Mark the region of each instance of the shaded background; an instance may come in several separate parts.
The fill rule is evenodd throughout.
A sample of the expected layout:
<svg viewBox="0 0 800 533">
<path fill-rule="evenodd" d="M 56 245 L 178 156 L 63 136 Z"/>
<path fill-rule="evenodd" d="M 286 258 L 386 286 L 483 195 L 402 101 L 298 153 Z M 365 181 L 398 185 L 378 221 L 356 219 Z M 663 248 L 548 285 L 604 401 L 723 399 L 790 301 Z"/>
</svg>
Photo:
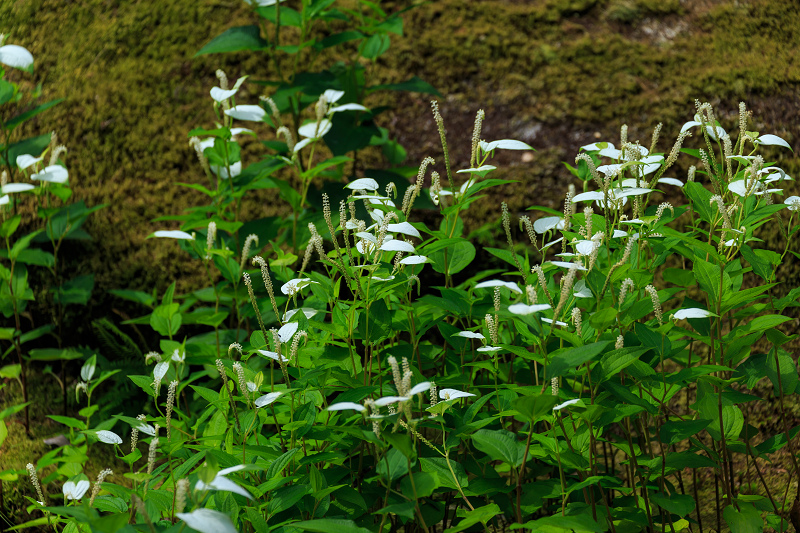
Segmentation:
<svg viewBox="0 0 800 533">
<path fill-rule="evenodd" d="M 735 129 L 739 101 L 745 101 L 755 116 L 749 128 L 783 137 L 797 150 L 800 66 L 797 62 L 800 14 L 797 2 L 757 0 L 435 0 L 404 13 L 405 36 L 392 36 L 392 46 L 371 71 L 370 84 L 399 82 L 416 75 L 438 88 L 455 169 L 467 166 L 472 122 L 477 109 L 485 108 L 484 139 L 515 138 L 535 146 L 536 154 L 502 153 L 495 177 L 517 179 L 519 183 L 502 187 L 472 209 L 473 229 L 499 218 L 499 201 L 507 201 L 513 214 L 535 204 L 557 207 L 571 178 L 561 161 L 572 162 L 579 146 L 598 140 L 618 142 L 620 125 L 629 124 L 629 138 L 648 146 L 653 126 L 663 121 L 661 151 L 668 151 L 683 122 L 692 119 L 695 99 L 712 102 L 725 129 Z M 213 72 L 222 67 L 232 80 L 247 73 L 254 80 L 271 78 L 271 63 L 264 54 L 244 53 L 192 57 L 206 42 L 231 27 L 255 22 L 245 2 L 208 0 L 115 1 L 0 0 L 0 30 L 11 35 L 7 42 L 26 46 L 36 59 L 33 83 L 42 83 L 44 100 L 64 97 L 65 101 L 26 125 L 25 136 L 54 130 L 69 149 L 66 159 L 76 200 L 109 206 L 91 216 L 86 226 L 94 242 L 69 244 L 67 274 L 95 272 L 96 286 L 88 317 L 108 316 L 111 310 L 136 314 L 127 304 L 106 294 L 108 288 L 126 288 L 161 292 L 176 278 L 182 290 L 201 287 L 202 268 L 188 262 L 175 243 L 143 239 L 155 229 L 178 227 L 174 222 L 152 223 L 154 217 L 175 214 L 206 199 L 174 182 L 205 182 L 186 134 L 194 127 L 212 125 L 214 117 L 208 92 L 217 82 Z M 409 150 L 406 165 L 416 165 L 425 156 L 441 157 L 427 95 L 394 93 L 367 98 L 366 105 L 392 104 L 395 109 L 376 121 Z M 253 218 L 284 212 L 271 201 L 272 191 L 254 191 L 244 211 Z M 793 175 L 799 162 L 790 151 L 770 147 L 766 153 Z M 262 87 L 247 83 L 236 101 L 255 104 Z M 263 150 L 255 141 L 245 141 L 245 164 L 256 162 Z M 388 13 L 408 6 L 410 2 L 382 2 Z M 84 326 L 74 330 L 79 337 L 91 333 L 83 314 Z M 264 128 L 256 128 L 262 141 L 272 135 Z M 669 174 L 681 178 L 687 162 Z M 387 167 L 376 155 L 368 164 Z M 91 339 L 79 339 L 71 344 L 92 344 Z M 798 194 L 791 184 L 786 194 Z"/>
</svg>

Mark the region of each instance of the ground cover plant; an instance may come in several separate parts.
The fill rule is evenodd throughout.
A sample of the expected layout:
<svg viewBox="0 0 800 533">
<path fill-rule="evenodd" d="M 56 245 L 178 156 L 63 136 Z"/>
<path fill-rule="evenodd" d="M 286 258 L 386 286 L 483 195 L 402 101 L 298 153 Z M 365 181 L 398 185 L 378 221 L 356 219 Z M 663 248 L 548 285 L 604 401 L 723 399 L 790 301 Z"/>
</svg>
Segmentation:
<svg viewBox="0 0 800 533">
<path fill-rule="evenodd" d="M 508 181 L 492 177 L 497 153 L 533 148 L 515 139 L 482 140 L 484 113 L 478 110 L 472 132 L 448 133 L 436 100 L 431 105 L 444 157 L 423 159 L 411 180 L 390 171 L 348 176 L 353 157 L 334 153 L 336 116 L 371 112 L 335 77 L 281 106 L 280 86 L 253 103 L 235 97 L 245 80 L 231 84 L 222 71 L 210 97 L 218 122 L 189 131 L 205 185 L 193 184 L 209 201 L 178 215 L 165 215 L 154 238 L 175 239 L 210 284 L 180 295 L 173 284 L 161 295 L 120 288 L 114 295 L 139 303 L 145 315 L 128 322 L 159 336 L 158 349 L 142 355 L 148 371 L 125 377 L 141 390 L 140 416 L 127 416 L 103 407 L 102 384 L 114 370 L 101 349 L 85 358 L 75 393 L 83 409 L 77 417 L 58 417 L 69 429 L 68 444 L 30 462 L 26 473 L 36 494 L 28 500 L 33 519 L 19 526 L 75 531 L 470 531 L 518 529 L 546 531 L 788 530 L 796 494 L 788 481 L 781 493 L 761 473 L 771 454 L 789 448 L 789 479 L 800 478 L 785 402 L 798 388 L 797 365 L 783 347 L 795 337 L 780 331 L 800 289 L 777 298 L 776 268 L 790 257 L 800 199 L 792 195 L 793 179 L 765 158 L 789 146 L 778 136 L 755 131 L 743 103 L 737 130 L 724 131 L 709 104 L 698 102 L 675 141 L 663 147 L 659 127 L 644 144 L 622 129 L 619 139 L 576 147 L 562 212 L 532 205 L 532 215 L 513 218 L 504 204 L 497 217 L 507 241 L 484 249 L 508 266 L 488 271 L 475 263 L 477 247 L 464 232 L 465 220 L 490 190 Z M 276 189 L 294 214 L 284 220 L 241 220 L 238 206 L 249 193 L 264 188 Z M 766 435 L 747 422 L 754 405 L 768 400 L 781 406 L 780 430 Z M 245 167 L 235 138 L 249 133 L 265 141 L 263 160 Z M 124 470 L 105 468 L 90 478 L 84 466 L 89 456 L 112 449 Z M 768 224 L 780 228 L 783 249 L 771 251 L 758 238 Z M 694 160 L 687 176 L 668 176 L 679 157 Z M 328 184 L 318 199 L 310 199 L 309 181 L 324 177 Z M 469 168 L 454 168 L 451 154 L 455 149 L 469 154 Z M 435 223 L 419 221 L 425 203 L 436 211 Z M 286 6 L 265 11 L 281 22 Z M 296 12 L 305 21 L 314 3 Z M 136 343 L 116 329 L 122 345 Z M 771 398 L 756 395 L 768 383 Z M 363 127 L 356 119 L 344 131 Z"/>
</svg>

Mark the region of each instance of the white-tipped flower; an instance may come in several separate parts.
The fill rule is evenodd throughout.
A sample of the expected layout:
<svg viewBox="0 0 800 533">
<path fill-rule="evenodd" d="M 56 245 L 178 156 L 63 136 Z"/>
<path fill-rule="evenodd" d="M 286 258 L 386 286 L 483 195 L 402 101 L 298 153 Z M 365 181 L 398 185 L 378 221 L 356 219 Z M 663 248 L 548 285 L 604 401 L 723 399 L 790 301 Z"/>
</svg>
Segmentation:
<svg viewBox="0 0 800 533">
<path fill-rule="evenodd" d="M 92 489 L 90 501 L 90 506 L 92 506 L 96 497 L 99 493 L 101 489 L 101 485 L 104 481 L 107 476 L 113 475 L 113 471 L 109 469 L 104 469 L 99 473 L 96 481 Z"/>
<path fill-rule="evenodd" d="M 451 400 L 475 396 L 475 394 L 457 390 L 457 389 L 448 388 L 444 388 L 439 390 L 439 398 L 443 400 Z"/>
<path fill-rule="evenodd" d="M 657 291 L 653 285 L 649 285 L 645 287 L 645 291 L 650 295 L 654 308 L 654 312 L 659 323 L 659 325 L 663 325 L 663 318 L 661 306 L 658 295 Z"/>
<path fill-rule="evenodd" d="M 26 466 L 31 482 L 35 489 L 39 498 L 40 505 L 45 505 L 45 500 L 39 479 L 37 474 L 36 469 L 32 463 L 28 463 Z"/>
<path fill-rule="evenodd" d="M 69 481 L 65 482 L 62 488 L 63 495 L 68 500 L 79 500 L 83 497 L 90 487 L 90 482 L 84 479 L 77 482 Z"/>
</svg>

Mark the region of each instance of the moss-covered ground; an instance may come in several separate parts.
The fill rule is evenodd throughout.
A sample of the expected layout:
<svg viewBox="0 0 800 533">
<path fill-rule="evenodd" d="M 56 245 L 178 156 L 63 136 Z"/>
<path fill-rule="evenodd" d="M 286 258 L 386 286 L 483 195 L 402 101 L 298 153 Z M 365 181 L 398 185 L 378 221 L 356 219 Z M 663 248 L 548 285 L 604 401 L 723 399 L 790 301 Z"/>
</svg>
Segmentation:
<svg viewBox="0 0 800 533">
<path fill-rule="evenodd" d="M 535 155 L 500 154 L 499 176 L 518 180 L 473 208 L 473 229 L 498 218 L 500 201 L 507 201 L 513 214 L 535 204 L 557 207 L 570 177 L 560 162 L 573 160 L 578 146 L 598 140 L 617 141 L 621 124 L 629 124 L 629 137 L 648 143 L 653 126 L 663 121 L 662 150 L 668 150 L 682 123 L 692 118 L 695 99 L 713 103 L 726 130 L 736 125 L 738 101 L 745 101 L 753 112 L 752 129 L 781 136 L 800 150 L 800 64 L 795 60 L 800 44 L 800 7 L 792 0 L 433 0 L 405 13 L 405 37 L 394 37 L 390 51 L 378 60 L 373 76 L 374 83 L 402 81 L 416 74 L 439 89 L 455 168 L 465 168 L 473 116 L 480 107 L 486 110 L 485 139 L 516 138 L 537 148 Z M 256 79 L 272 78 L 267 57 L 248 53 L 192 57 L 198 49 L 227 28 L 254 22 L 245 3 L 237 0 L 181 1 L 86 0 L 79 2 L 0 0 L 0 31 L 11 35 L 8 42 L 25 45 L 37 58 L 33 83 L 42 83 L 44 99 L 64 98 L 65 102 L 32 121 L 23 132 L 28 135 L 54 130 L 69 148 L 66 160 L 77 199 L 109 206 L 93 215 L 86 227 L 95 241 L 70 248 L 67 259 L 69 272 L 95 272 L 97 289 L 87 312 L 67 317 L 73 324 L 67 344 L 93 345 L 89 318 L 133 314 L 138 311 L 107 295 L 106 289 L 121 288 L 162 291 L 173 279 L 183 280 L 181 288 L 190 288 L 198 273 L 172 242 L 143 241 L 145 236 L 164 225 L 151 222 L 157 216 L 175 214 L 203 199 L 174 182 L 203 180 L 187 140 L 187 131 L 214 121 L 207 90 L 216 84 L 214 69 L 223 68 L 232 79 L 247 73 Z M 409 151 L 408 165 L 441 152 L 426 95 L 406 94 L 391 97 L 395 110 L 384 115 L 381 122 Z M 3 468 L 23 466 L 46 430 L 28 442 L 12 421 L 12 434 L 0 455 Z M 265 191 L 251 196 L 246 213 L 281 212 Z M 793 176 L 800 172 L 800 160 L 792 153 L 776 148 L 768 153 Z M 253 104 L 261 88 L 248 84 L 238 99 Z M 390 12 L 409 4 L 400 0 L 382 3 Z M 796 281 L 798 268 L 789 267 L 783 276 Z M 247 153 L 254 161 L 259 149 L 252 145 Z"/>
</svg>

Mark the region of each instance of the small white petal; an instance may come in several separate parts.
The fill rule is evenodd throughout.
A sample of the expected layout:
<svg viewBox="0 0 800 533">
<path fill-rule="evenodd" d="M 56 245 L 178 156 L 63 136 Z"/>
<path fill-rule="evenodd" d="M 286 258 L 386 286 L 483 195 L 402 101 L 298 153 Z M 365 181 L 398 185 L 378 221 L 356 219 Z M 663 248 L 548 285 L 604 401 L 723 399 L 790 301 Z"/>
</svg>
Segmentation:
<svg viewBox="0 0 800 533">
<path fill-rule="evenodd" d="M 509 306 L 508 308 L 509 312 L 519 315 L 527 315 L 543 311 L 552 307 L 548 304 L 543 304 L 529 305 L 522 303 L 518 303 Z"/>
<path fill-rule="evenodd" d="M 400 223 L 392 224 L 388 224 L 387 229 L 389 232 L 396 233 L 400 233 L 411 236 L 420 238 L 421 236 L 418 230 L 412 226 L 409 222 L 402 222 Z"/>
<path fill-rule="evenodd" d="M 223 179 L 227 179 L 230 177 L 228 173 L 228 168 L 224 166 L 216 165 L 209 165 L 210 170 L 216 175 Z M 242 168 L 242 161 L 238 161 L 230 165 L 230 175 L 235 177 L 241 174 Z"/>
<path fill-rule="evenodd" d="M 780 146 L 791 149 L 791 148 L 787 141 L 778 136 L 771 134 L 767 134 L 765 135 L 760 135 L 755 141 L 756 144 L 768 146 Z"/>
<path fill-rule="evenodd" d="M 36 158 L 31 155 L 27 154 L 23 154 L 16 157 L 16 164 L 21 171 L 43 160 L 43 156 Z"/>
<path fill-rule="evenodd" d="M 621 150 L 616 149 L 612 147 L 608 147 L 600 150 L 598 155 L 611 158 L 616 160 L 620 159 L 622 154 Z"/>
<path fill-rule="evenodd" d="M 344 104 L 339 106 L 334 107 L 328 110 L 328 113 L 331 114 L 343 111 L 369 111 L 369 109 L 359 104 L 353 103 Z"/>
<path fill-rule="evenodd" d="M 183 231 L 177 230 L 159 230 L 154 233 L 153 236 L 161 238 L 167 238 L 188 240 L 192 240 L 194 239 L 192 235 Z"/>
<path fill-rule="evenodd" d="M 154 426 L 144 423 L 140 424 L 134 428 L 140 432 L 151 436 L 155 436 L 155 430 Z"/>
<path fill-rule="evenodd" d="M 413 255 L 415 256 L 408 256 L 402 259 L 401 259 L 400 263 L 404 265 L 412 265 L 421 264 L 427 262 L 427 257 L 425 256 Z"/>
<path fill-rule="evenodd" d="M 266 357 L 270 358 L 274 360 L 279 360 L 278 354 L 275 352 L 264 350 L 260 350 L 261 349 L 257 350 L 257 352 L 262 355 Z M 282 355 L 281 354 L 280 359 L 283 362 L 288 362 L 288 359 Z M 296 321 L 295 324 L 297 324 Z"/>
<path fill-rule="evenodd" d="M 67 169 L 59 165 L 50 165 L 41 171 L 32 175 L 30 179 L 35 180 L 53 183 L 65 183 L 68 179 L 68 173 Z"/>
<path fill-rule="evenodd" d="M 562 241 L 564 237 L 561 237 L 553 241 L 549 242 L 542 247 L 541 249 L 542 253 L 550 247 Z"/>
<path fill-rule="evenodd" d="M 475 396 L 475 394 L 465 392 L 450 388 L 439 389 L 439 398 L 445 400 L 450 400 L 462 398 Z"/>
<path fill-rule="evenodd" d="M 626 231 L 615 229 L 612 238 L 622 238 L 628 236 L 628 234 Z"/>
<path fill-rule="evenodd" d="M 796 196 L 789 196 L 784 202 L 788 207 L 788 209 L 792 211 L 796 211 L 800 210 L 800 197 Z"/>
<path fill-rule="evenodd" d="M 200 508 L 188 513 L 176 513 L 176 516 L 182 520 L 191 528 L 201 533 L 238 533 L 229 517 L 225 514 L 219 511 L 205 508 Z M 269 0 L 251 0 L 255 2 L 261 2 Z"/>
<path fill-rule="evenodd" d="M 578 403 L 581 399 L 573 399 L 564 402 L 554 407 L 553 406 L 553 411 L 557 411 L 574 404 Z"/>
<path fill-rule="evenodd" d="M 532 150 L 532 147 L 521 141 L 507 139 L 491 141 L 490 143 L 481 143 L 481 147 L 484 152 L 489 152 L 495 149 L 518 150 Z"/>
<path fill-rule="evenodd" d="M 230 98 L 235 95 L 238 89 L 224 90 L 218 87 L 213 87 L 210 91 L 210 95 L 212 99 L 219 103 L 229 99 Z"/>
<path fill-rule="evenodd" d="M 296 153 L 303 149 L 306 146 L 314 142 L 315 139 L 311 138 L 306 138 L 296 143 L 293 149 L 293 153 Z"/>
<path fill-rule="evenodd" d="M 383 282 L 388 281 L 395 279 L 395 276 L 392 275 L 387 278 L 384 278 L 376 276 L 372 276 L 371 279 L 377 281 Z"/>
<path fill-rule="evenodd" d="M 421 382 L 413 387 L 407 392 L 408 396 L 413 397 L 414 395 L 422 393 L 428 391 L 432 386 L 431 382 Z"/>
<path fill-rule="evenodd" d="M 613 149 L 616 147 L 612 143 L 602 142 L 594 143 L 587 145 L 582 146 L 581 149 L 585 151 L 597 151 L 602 150 L 608 148 Z"/>
<path fill-rule="evenodd" d="M 554 324 L 558 326 L 566 327 L 568 324 L 564 322 L 560 321 L 555 321 L 554 323 L 553 319 L 543 317 L 541 320 L 544 322 L 551 324 Z"/>
<path fill-rule="evenodd" d="M 384 242 L 380 248 L 383 251 L 405 252 L 409 253 L 413 253 L 415 250 L 413 246 L 409 243 L 402 241 L 398 239 L 392 239 Z"/>
<path fill-rule="evenodd" d="M 169 362 L 162 362 L 155 365 L 153 372 L 155 382 L 160 382 L 166 374 L 169 368 Z"/>
<path fill-rule="evenodd" d="M 302 311 L 306 318 L 309 319 L 316 315 L 320 311 L 313 308 L 305 307 L 297 309 L 293 309 L 286 312 L 283 318 L 284 323 L 288 322 L 298 311 Z"/>
<path fill-rule="evenodd" d="M 23 69 L 28 69 L 33 65 L 34 59 L 32 55 L 28 50 L 21 46 L 12 44 L 10 45 L 0 46 L 0 63 L 13 67 Z"/>
<path fill-rule="evenodd" d="M 280 343 L 285 343 L 289 341 L 299 328 L 299 322 L 290 322 L 281 327 L 278 331 L 278 335 Z"/>
<path fill-rule="evenodd" d="M 266 111 L 261 107 L 257 105 L 238 105 L 224 111 L 224 113 L 234 119 L 239 120 L 247 121 L 262 122 L 266 116 Z"/>
<path fill-rule="evenodd" d="M 512 291 L 521 294 L 523 293 L 516 283 L 499 280 L 488 280 L 479 283 L 475 285 L 475 289 L 482 288 L 505 287 Z"/>
<path fill-rule="evenodd" d="M 7 195 L 3 195 L 5 196 L 0 197 L 0 205 L 5 205 L 9 203 L 10 199 L 11 198 Z"/>
<path fill-rule="evenodd" d="M 298 130 L 298 134 L 303 137 L 312 138 L 321 138 L 331 129 L 332 125 L 331 121 L 327 119 L 322 119 L 318 126 L 315 120 L 303 125 Z"/>
<path fill-rule="evenodd" d="M 582 201 L 588 201 L 603 200 L 605 197 L 603 193 L 599 191 L 590 191 L 588 192 L 580 193 L 572 198 L 572 202 L 574 203 Z"/>
<path fill-rule="evenodd" d="M 477 168 L 473 168 L 458 170 L 457 173 L 478 173 L 497 169 L 496 167 L 491 165 L 484 165 Z"/>
<path fill-rule="evenodd" d="M 481 340 L 485 339 L 484 335 L 481 334 L 476 332 L 466 331 L 462 331 L 452 336 L 457 336 L 466 338 L 481 339 Z"/>
<path fill-rule="evenodd" d="M 354 190 L 366 190 L 375 191 L 380 187 L 377 181 L 371 178 L 359 178 L 347 184 L 345 187 Z"/>
<path fill-rule="evenodd" d="M 62 491 L 65 497 L 69 500 L 80 500 L 90 487 L 90 482 L 87 480 L 80 480 L 77 484 L 71 481 L 65 482 L 62 488 Z"/>
<path fill-rule="evenodd" d="M 342 91 L 331 89 L 326 89 L 323 94 L 328 104 L 331 104 L 336 102 L 344 96 L 344 91 Z"/>
<path fill-rule="evenodd" d="M 583 266 L 577 263 L 564 262 L 560 261 L 548 261 L 547 263 L 555 265 L 559 267 L 570 269 L 575 269 L 581 271 L 586 271 L 587 269 Z"/>
<path fill-rule="evenodd" d="M 253 133 L 253 131 L 249 129 L 241 127 L 236 127 L 238 128 L 231 128 L 231 136 L 234 137 L 240 134 L 245 133 Z"/>
<path fill-rule="evenodd" d="M 109 444 L 122 444 L 122 439 L 115 433 L 111 431 L 105 430 L 98 430 L 96 433 L 97 439 L 101 442 Z"/>
<path fill-rule="evenodd" d="M 410 397 L 402 396 L 389 396 L 383 397 L 378 399 L 374 401 L 374 405 L 380 407 L 400 402 L 403 402 L 411 399 Z"/>
<path fill-rule="evenodd" d="M 298 278 L 290 280 L 281 286 L 281 292 L 285 295 L 290 295 L 294 294 L 298 292 L 303 288 L 313 283 L 319 283 L 306 278 Z"/>
<path fill-rule="evenodd" d="M 588 257 L 599 244 L 594 241 L 590 240 L 581 240 L 574 243 L 576 251 L 580 254 Z"/>
<path fill-rule="evenodd" d="M 341 402 L 330 405 L 327 410 L 330 411 L 336 411 L 352 409 L 361 412 L 365 411 L 366 409 L 364 406 L 357 403 L 351 402 Z"/>
<path fill-rule="evenodd" d="M 544 217 L 536 220 L 533 224 L 534 231 L 538 234 L 543 234 L 548 231 L 552 229 L 564 229 L 564 219 L 555 215 L 550 217 Z"/>
<path fill-rule="evenodd" d="M 477 352 L 486 353 L 493 353 L 502 350 L 502 347 L 488 346 L 484 346 L 482 347 L 481 347 L 476 350 Z"/>
<path fill-rule="evenodd" d="M 685 308 L 687 309 L 682 309 L 674 313 L 674 319 L 703 318 L 717 315 L 706 310 L 698 308 Z"/>
<path fill-rule="evenodd" d="M 2 194 L 10 194 L 29 191 L 36 188 L 33 184 L 25 183 L 9 183 L 1 187 Z"/>
<path fill-rule="evenodd" d="M 681 181 L 675 178 L 666 177 L 664 178 L 660 178 L 657 183 L 663 183 L 676 186 L 679 187 L 683 187 L 684 183 Z"/>
<path fill-rule="evenodd" d="M 272 392 L 258 398 L 254 402 L 256 407 L 259 408 L 264 407 L 272 403 L 278 399 L 284 392 Z"/>
</svg>

